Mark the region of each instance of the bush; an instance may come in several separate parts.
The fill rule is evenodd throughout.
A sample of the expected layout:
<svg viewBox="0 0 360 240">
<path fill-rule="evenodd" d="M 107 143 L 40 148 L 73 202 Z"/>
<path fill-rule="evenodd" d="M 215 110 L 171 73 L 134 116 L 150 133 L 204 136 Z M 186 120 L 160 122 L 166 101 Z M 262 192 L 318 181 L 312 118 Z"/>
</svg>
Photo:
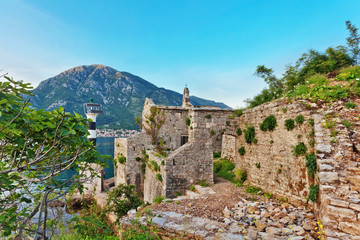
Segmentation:
<svg viewBox="0 0 360 240">
<path fill-rule="evenodd" d="M 156 174 L 156 179 L 161 182 L 163 181 L 162 175 L 159 173 Z"/>
<path fill-rule="evenodd" d="M 245 131 L 244 138 L 245 136 L 245 141 L 250 144 L 253 143 L 255 136 L 255 128 L 252 126 L 247 126 L 247 127 Z"/>
<path fill-rule="evenodd" d="M 269 115 L 271 116 L 266 117 L 260 126 L 260 129 L 263 131 L 273 131 L 277 125 L 277 123 L 276 119 L 274 115 Z"/>
<path fill-rule="evenodd" d="M 243 113 L 242 109 L 237 109 L 234 111 L 237 116 L 241 116 Z"/>
<path fill-rule="evenodd" d="M 295 121 L 292 119 L 286 119 L 285 122 L 285 126 L 288 131 L 292 130 L 295 126 Z"/>
<path fill-rule="evenodd" d="M 190 118 L 186 117 L 185 122 L 187 126 L 190 126 L 191 122 Z"/>
<path fill-rule="evenodd" d="M 354 66 L 356 67 L 350 67 L 345 69 L 341 71 L 340 72 L 335 79 L 338 80 L 342 81 L 346 81 L 355 80 L 356 78 L 360 78 L 360 67 L 358 66 Z"/>
<path fill-rule="evenodd" d="M 120 164 L 125 164 L 126 160 L 126 157 L 121 155 L 122 156 L 118 156 L 117 159 Z"/>
<path fill-rule="evenodd" d="M 242 157 L 243 156 L 245 155 L 245 149 L 246 148 L 242 147 L 238 149 L 238 151 Z"/>
<path fill-rule="evenodd" d="M 304 116 L 302 115 L 300 115 L 296 117 L 295 120 L 298 125 L 301 125 L 304 121 Z"/>
<path fill-rule="evenodd" d="M 302 142 L 301 142 L 293 148 L 293 155 L 297 157 L 298 156 L 307 154 L 306 153 L 307 149 L 306 145 Z"/>
<path fill-rule="evenodd" d="M 353 109 L 357 108 L 357 105 L 356 104 L 352 102 L 349 102 L 345 104 L 345 107 L 349 109 Z"/>
<path fill-rule="evenodd" d="M 313 153 L 306 155 L 306 166 L 308 170 L 308 173 L 311 178 L 314 178 L 315 176 L 316 170 L 317 172 L 317 168 L 316 155 Z"/>
<path fill-rule="evenodd" d="M 237 128 L 236 133 L 236 134 L 240 136 L 242 133 L 242 132 L 241 128 Z"/>
<path fill-rule="evenodd" d="M 159 204 L 166 198 L 162 196 L 158 196 L 154 198 L 153 201 L 155 203 Z"/>
<path fill-rule="evenodd" d="M 115 223 L 119 223 L 120 220 L 122 216 L 126 215 L 127 212 L 132 209 L 137 209 L 137 207 L 143 204 L 138 194 L 134 191 L 135 187 L 136 186 L 130 185 L 120 184 L 111 191 L 109 192 L 108 193 L 107 201 L 105 206 L 104 209 L 106 212 L 114 212 L 117 218 Z"/>
<path fill-rule="evenodd" d="M 308 198 L 313 202 L 317 202 L 318 199 L 319 187 L 318 185 L 313 185 L 313 183 L 310 187 Z"/>
</svg>

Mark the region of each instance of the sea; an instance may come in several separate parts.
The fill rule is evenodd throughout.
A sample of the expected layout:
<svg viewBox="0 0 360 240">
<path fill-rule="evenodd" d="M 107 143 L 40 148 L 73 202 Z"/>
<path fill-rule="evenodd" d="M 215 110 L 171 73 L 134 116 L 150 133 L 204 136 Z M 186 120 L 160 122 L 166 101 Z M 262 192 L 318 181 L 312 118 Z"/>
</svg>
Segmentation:
<svg viewBox="0 0 360 240">
<path fill-rule="evenodd" d="M 98 137 L 97 140 L 97 148 L 98 152 L 102 155 L 110 155 L 111 158 L 114 159 L 114 141 L 115 137 Z M 114 177 L 114 166 L 113 161 L 109 160 L 108 163 L 108 167 L 104 169 L 105 171 L 105 179 L 108 179 Z"/>
</svg>

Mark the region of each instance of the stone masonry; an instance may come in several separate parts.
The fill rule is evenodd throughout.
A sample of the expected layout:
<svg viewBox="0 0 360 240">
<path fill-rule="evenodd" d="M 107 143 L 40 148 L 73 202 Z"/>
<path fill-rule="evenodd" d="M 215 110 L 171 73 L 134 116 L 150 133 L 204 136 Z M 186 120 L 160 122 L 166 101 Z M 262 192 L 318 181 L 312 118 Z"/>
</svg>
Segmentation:
<svg viewBox="0 0 360 240">
<path fill-rule="evenodd" d="M 149 136 L 143 131 L 127 139 L 115 139 L 115 157 L 125 156 L 127 161 L 123 164 L 117 163 L 115 170 L 116 185 L 122 183 L 135 185 L 137 191 L 143 193 L 145 201 L 152 202 L 155 197 L 160 196 L 173 199 L 178 192 L 183 193 L 200 180 L 205 180 L 209 183 L 213 183 L 213 152 L 222 152 L 222 158 L 226 158 L 235 163 L 237 169 L 244 169 L 247 173 L 247 184 L 263 188 L 263 192 L 272 193 L 275 197 L 299 206 L 304 206 L 316 212 L 316 217 L 327 233 L 327 239 L 360 239 L 360 188 L 359 123 L 355 124 L 355 129 L 351 131 L 340 124 L 342 120 L 338 119 L 335 126 L 338 136 L 336 141 L 330 137 L 333 133 L 325 127 L 324 108 L 305 101 L 290 102 L 285 99 L 280 99 L 245 111 L 239 117 L 233 110 L 210 107 L 195 107 L 190 104 L 188 88 L 185 88 L 183 107 L 174 107 L 156 106 L 151 99 L 146 99 L 141 119 L 146 119 L 151 108 L 155 106 L 165 114 L 166 120 L 159 133 L 159 137 L 163 140 L 164 148 L 168 150 L 168 155 L 165 157 L 155 153 Z M 314 178 L 309 177 L 305 156 L 294 156 L 294 147 L 302 142 L 307 148 L 306 154 L 315 153 L 317 160 L 317 171 Z M 273 131 L 262 131 L 259 126 L 267 116 L 274 115 L 278 124 Z M 308 198 L 311 185 L 319 185 L 319 196 L 317 203 L 312 203 Z M 244 134 L 249 126 L 254 126 L 256 142 L 250 144 L 245 141 Z M 294 119 L 301 115 L 305 118 L 303 123 L 295 123 L 293 130 L 286 130 L 285 120 Z M 246 153 L 242 156 L 238 151 L 243 146 Z M 186 120 L 191 121 L 188 126 Z M 239 136 L 239 127 L 242 132 Z"/>
</svg>

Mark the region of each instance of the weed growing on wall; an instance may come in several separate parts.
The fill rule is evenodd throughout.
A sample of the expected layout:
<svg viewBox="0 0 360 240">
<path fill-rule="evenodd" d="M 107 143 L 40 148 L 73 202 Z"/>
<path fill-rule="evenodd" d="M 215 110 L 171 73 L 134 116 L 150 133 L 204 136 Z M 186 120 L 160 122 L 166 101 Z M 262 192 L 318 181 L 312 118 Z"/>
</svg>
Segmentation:
<svg viewBox="0 0 360 240">
<path fill-rule="evenodd" d="M 285 128 L 289 131 L 293 129 L 294 129 L 295 125 L 295 121 L 292 119 L 286 119 L 285 122 Z"/>
<path fill-rule="evenodd" d="M 314 119 L 309 119 L 307 122 L 309 126 L 314 126 Z"/>
<path fill-rule="evenodd" d="M 213 117 L 210 115 L 205 115 L 205 118 L 210 119 Z"/>
<path fill-rule="evenodd" d="M 150 160 L 150 167 L 152 170 L 157 172 L 160 171 L 160 166 L 156 163 L 158 162 L 156 162 L 152 160 L 151 162 Z"/>
<path fill-rule="evenodd" d="M 317 185 L 312 184 L 310 187 L 308 198 L 310 200 L 313 202 L 317 202 L 318 198 L 319 191 L 319 187 L 317 183 Z"/>
<path fill-rule="evenodd" d="M 246 126 L 246 128 L 244 136 L 246 142 L 250 144 L 254 142 L 255 136 L 255 128 L 252 126 Z"/>
<path fill-rule="evenodd" d="M 136 159 L 134 159 L 138 162 L 139 162 L 141 161 L 141 157 L 136 157 Z"/>
<path fill-rule="evenodd" d="M 259 169 L 261 168 L 261 164 L 258 162 L 254 164 L 256 165 L 255 166 Z"/>
<path fill-rule="evenodd" d="M 205 179 L 202 179 L 198 181 L 198 185 L 202 186 L 203 187 L 208 187 L 209 185 Z"/>
<path fill-rule="evenodd" d="M 195 186 L 193 185 L 191 185 L 190 188 L 191 191 L 195 191 Z"/>
<path fill-rule="evenodd" d="M 237 116 L 241 116 L 243 113 L 242 109 L 237 109 L 234 111 Z"/>
<path fill-rule="evenodd" d="M 301 125 L 304 121 L 304 116 L 302 115 L 300 115 L 295 118 L 295 122 L 299 125 Z"/>
<path fill-rule="evenodd" d="M 191 122 L 190 118 L 186 117 L 185 122 L 187 126 L 190 126 Z"/>
<path fill-rule="evenodd" d="M 241 128 L 237 128 L 236 133 L 236 134 L 240 136 L 242 133 L 242 132 Z"/>
<path fill-rule="evenodd" d="M 221 151 L 219 152 L 213 152 L 213 158 L 220 158 L 221 156 Z"/>
<path fill-rule="evenodd" d="M 284 114 L 287 113 L 287 108 L 283 107 L 285 108 L 282 108 L 282 111 Z"/>
<path fill-rule="evenodd" d="M 210 136 L 214 136 L 215 134 L 215 132 L 212 128 L 210 131 Z"/>
<path fill-rule="evenodd" d="M 312 178 L 316 177 L 315 176 L 316 170 L 317 172 L 317 168 L 316 155 L 313 153 L 311 153 L 306 155 L 306 166 L 308 170 L 308 175 Z"/>
<path fill-rule="evenodd" d="M 238 149 L 239 154 L 242 156 L 246 155 L 245 154 L 245 149 L 242 145 L 242 147 Z"/>
<path fill-rule="evenodd" d="M 247 171 L 244 169 L 235 169 L 235 173 L 236 179 L 241 180 L 239 181 L 245 182 L 247 179 Z"/>
<path fill-rule="evenodd" d="M 251 194 L 255 194 L 257 195 L 261 193 L 262 191 L 263 190 L 259 187 L 249 186 L 251 187 L 246 187 L 246 192 L 250 193 Z"/>
<path fill-rule="evenodd" d="M 143 176 L 145 173 L 146 169 L 146 165 L 147 164 L 143 163 L 141 165 L 141 169 Z"/>
<path fill-rule="evenodd" d="M 306 145 L 302 142 L 299 143 L 299 144 L 294 147 L 293 148 L 292 153 L 293 151 L 293 155 L 297 157 L 297 156 L 304 155 L 306 154 L 307 150 L 307 149 Z"/>
<path fill-rule="evenodd" d="M 277 125 L 277 123 L 276 119 L 274 115 L 269 115 L 271 116 L 266 117 L 260 126 L 260 129 L 263 131 L 273 131 Z"/>
<path fill-rule="evenodd" d="M 163 181 L 162 175 L 159 173 L 156 174 L 156 179 L 161 182 Z"/>
<path fill-rule="evenodd" d="M 117 157 L 117 161 L 121 164 L 125 164 L 126 161 L 126 157 L 122 155 Z"/>
<path fill-rule="evenodd" d="M 226 125 L 229 126 L 230 126 L 230 121 L 226 121 Z"/>
</svg>

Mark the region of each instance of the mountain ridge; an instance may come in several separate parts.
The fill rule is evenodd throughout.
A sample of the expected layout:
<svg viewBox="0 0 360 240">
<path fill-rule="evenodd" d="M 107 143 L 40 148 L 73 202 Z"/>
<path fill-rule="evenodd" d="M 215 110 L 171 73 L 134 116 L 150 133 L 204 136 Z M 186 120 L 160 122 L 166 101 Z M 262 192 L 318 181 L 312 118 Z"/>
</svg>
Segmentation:
<svg viewBox="0 0 360 240">
<path fill-rule="evenodd" d="M 131 129 L 137 129 L 135 122 L 135 116 L 140 116 L 144 102 L 146 97 L 151 98 L 156 104 L 174 106 L 180 106 L 182 101 L 182 94 L 155 85 L 136 75 L 123 71 L 121 72 L 113 68 L 99 64 L 94 64 L 90 65 L 82 65 L 66 70 L 55 76 L 42 81 L 32 92 L 34 96 L 30 97 L 34 107 L 41 109 L 49 110 L 63 106 L 67 112 L 76 112 L 83 115 L 83 104 L 90 101 L 92 97 L 94 102 L 101 104 L 105 114 L 98 116 L 97 125 L 100 127 L 105 127 Z M 230 108 L 222 103 L 191 96 L 190 100 L 193 105 L 200 105 L 219 106 L 222 108 Z"/>
</svg>

